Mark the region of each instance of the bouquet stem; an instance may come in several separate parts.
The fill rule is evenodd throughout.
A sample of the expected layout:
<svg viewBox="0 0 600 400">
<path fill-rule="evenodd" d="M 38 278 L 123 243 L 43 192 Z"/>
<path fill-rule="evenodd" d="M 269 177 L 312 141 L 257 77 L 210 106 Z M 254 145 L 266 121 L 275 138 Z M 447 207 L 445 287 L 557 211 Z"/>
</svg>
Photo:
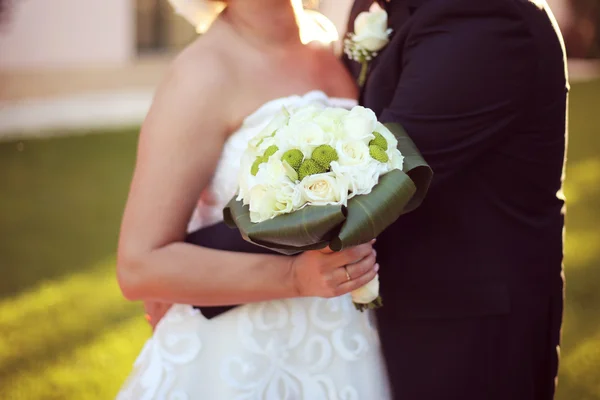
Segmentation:
<svg viewBox="0 0 600 400">
<path fill-rule="evenodd" d="M 382 307 L 383 306 L 383 302 L 381 296 L 380 296 L 371 302 L 366 304 L 354 303 L 353 303 L 355 307 L 358 311 L 362 312 L 368 309 L 377 309 Z"/>
</svg>

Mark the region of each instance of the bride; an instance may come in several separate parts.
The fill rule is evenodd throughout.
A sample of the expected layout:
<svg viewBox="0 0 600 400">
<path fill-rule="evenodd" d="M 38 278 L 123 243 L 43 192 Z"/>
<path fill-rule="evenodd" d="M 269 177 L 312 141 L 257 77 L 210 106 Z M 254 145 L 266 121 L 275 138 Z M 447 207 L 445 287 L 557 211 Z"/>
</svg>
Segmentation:
<svg viewBox="0 0 600 400">
<path fill-rule="evenodd" d="M 345 108 L 355 105 L 356 88 L 349 74 L 330 51 L 308 43 L 316 25 L 296 0 L 230 0 L 207 32 L 177 57 L 159 88 L 141 131 L 135 171 L 121 229 L 118 253 L 118 279 L 125 298 L 172 305 L 158 324 L 135 363 L 133 372 L 116 398 L 120 399 L 211 400 L 248 399 L 286 400 L 351 399 L 389 400 L 388 382 L 377 335 L 368 314 L 355 311 L 348 293 L 370 281 L 379 269 L 371 243 L 340 252 L 310 251 L 291 257 L 219 251 L 183 243 L 193 213 L 193 227 L 206 226 L 220 221 L 222 208 L 235 193 L 240 158 L 248 140 L 261 130 L 283 106 L 292 107 L 314 103 Z M 246 304 L 209 320 L 189 304 L 208 306 Z M 203 6 L 222 11 L 217 3 L 208 0 Z"/>
</svg>

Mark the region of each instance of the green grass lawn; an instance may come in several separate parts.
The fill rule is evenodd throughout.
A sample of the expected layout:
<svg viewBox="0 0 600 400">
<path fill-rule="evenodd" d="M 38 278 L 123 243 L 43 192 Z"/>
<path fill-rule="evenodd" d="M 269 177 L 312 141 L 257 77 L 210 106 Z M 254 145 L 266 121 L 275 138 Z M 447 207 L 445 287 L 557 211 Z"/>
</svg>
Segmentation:
<svg viewBox="0 0 600 400">
<path fill-rule="evenodd" d="M 149 332 L 140 305 L 127 303 L 121 298 L 114 276 L 114 260 L 119 222 L 134 162 L 136 132 L 131 131 L 0 144 L 0 399 L 109 399 L 114 397 Z M 600 81 L 590 83 L 573 85 L 571 100 L 570 141 L 566 188 L 568 203 L 568 222 L 566 251 L 567 301 L 558 400 L 585 400 L 600 399 L 600 229 L 597 225 L 600 221 Z"/>
</svg>

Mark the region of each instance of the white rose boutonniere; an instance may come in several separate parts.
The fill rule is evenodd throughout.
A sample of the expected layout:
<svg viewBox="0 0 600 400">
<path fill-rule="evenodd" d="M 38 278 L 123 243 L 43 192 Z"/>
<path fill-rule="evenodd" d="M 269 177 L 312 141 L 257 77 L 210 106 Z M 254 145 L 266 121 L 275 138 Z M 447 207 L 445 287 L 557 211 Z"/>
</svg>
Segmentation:
<svg viewBox="0 0 600 400">
<path fill-rule="evenodd" d="M 363 12 L 359 14 L 354 23 L 354 33 L 349 33 L 344 42 L 344 51 L 349 58 L 361 64 L 361 69 L 358 81 L 359 86 L 363 86 L 365 82 L 369 62 L 379 54 L 377 53 L 388 44 L 392 29 L 388 29 L 388 17 L 387 12 L 380 7 L 377 3 L 374 3 L 368 12 Z"/>
</svg>

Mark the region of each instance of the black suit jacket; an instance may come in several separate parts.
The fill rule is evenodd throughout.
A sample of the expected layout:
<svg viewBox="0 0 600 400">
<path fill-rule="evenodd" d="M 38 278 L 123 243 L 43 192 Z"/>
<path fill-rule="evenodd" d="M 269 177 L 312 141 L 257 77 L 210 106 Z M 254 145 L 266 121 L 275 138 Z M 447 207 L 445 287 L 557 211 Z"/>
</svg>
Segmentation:
<svg viewBox="0 0 600 400">
<path fill-rule="evenodd" d="M 419 0 L 395 1 L 386 4 L 394 33 L 390 43 L 374 61 L 360 103 L 374 110 L 382 122 L 397 122 L 404 127 L 435 173 L 428 195 L 420 208 L 400 219 L 380 236 L 377 244 L 378 259 L 382 266 L 381 278 L 382 292 L 391 306 L 381 310 L 380 317 L 467 316 L 507 311 L 509 304 L 509 286 L 532 286 L 551 290 L 559 285 L 562 259 L 563 200 L 557 196 L 561 188 L 564 155 L 567 87 L 562 43 L 546 11 L 525 0 Z"/>
<path fill-rule="evenodd" d="M 413 321 L 445 321 L 478 318 L 486 325 L 493 316 L 504 316 L 534 304 L 523 296 L 543 297 L 561 290 L 563 201 L 559 196 L 565 148 L 567 83 L 565 72 L 564 48 L 553 19 L 544 8 L 525 0 L 393 0 L 381 4 L 387 9 L 393 34 L 390 42 L 373 61 L 360 100 L 361 104 L 374 110 L 382 122 L 397 122 L 404 127 L 435 172 L 428 195 L 419 209 L 402 217 L 378 238 L 377 247 L 384 307 L 377 312 L 382 343 L 395 393 L 410 399 L 456 398 L 424 394 L 440 376 L 434 375 L 421 386 L 425 373 L 421 371 L 413 381 L 410 373 L 429 361 L 432 365 L 443 365 L 441 354 L 450 346 L 461 347 L 450 336 L 479 338 L 486 335 L 478 331 L 483 325 L 475 325 L 453 332 L 449 325 L 434 325 L 420 332 Z M 242 241 L 237 232 L 219 225 L 192 235 L 191 241 L 204 245 L 202 238 L 217 238 L 218 247 L 231 250 L 265 250 L 251 247 Z M 476 394 L 484 398 L 532 398 L 487 387 Z M 355 16 L 369 7 L 372 2 L 356 0 L 348 26 L 351 31 Z M 226 309 L 207 308 L 202 311 L 210 317 Z M 346 59 L 345 64 L 358 76 L 358 65 Z M 445 390 L 461 381 L 454 376 L 441 390 Z M 508 345 L 494 344 L 497 351 L 509 353 Z M 472 375 L 482 370 L 474 360 Z M 527 326 L 526 319 L 508 324 Z M 527 376 L 534 367 L 528 368 L 518 376 Z M 428 355 L 427 346 L 440 350 Z M 451 365 L 443 376 L 453 376 Z M 519 384 L 510 384 L 503 389 L 512 390 Z M 467 349 L 458 356 L 468 358 Z M 551 334 L 553 338 L 558 328 L 554 325 Z M 553 347 L 549 343 L 540 354 Z M 478 386 L 471 379 L 470 388 Z M 408 379 L 398 384 L 401 376 Z"/>
</svg>

